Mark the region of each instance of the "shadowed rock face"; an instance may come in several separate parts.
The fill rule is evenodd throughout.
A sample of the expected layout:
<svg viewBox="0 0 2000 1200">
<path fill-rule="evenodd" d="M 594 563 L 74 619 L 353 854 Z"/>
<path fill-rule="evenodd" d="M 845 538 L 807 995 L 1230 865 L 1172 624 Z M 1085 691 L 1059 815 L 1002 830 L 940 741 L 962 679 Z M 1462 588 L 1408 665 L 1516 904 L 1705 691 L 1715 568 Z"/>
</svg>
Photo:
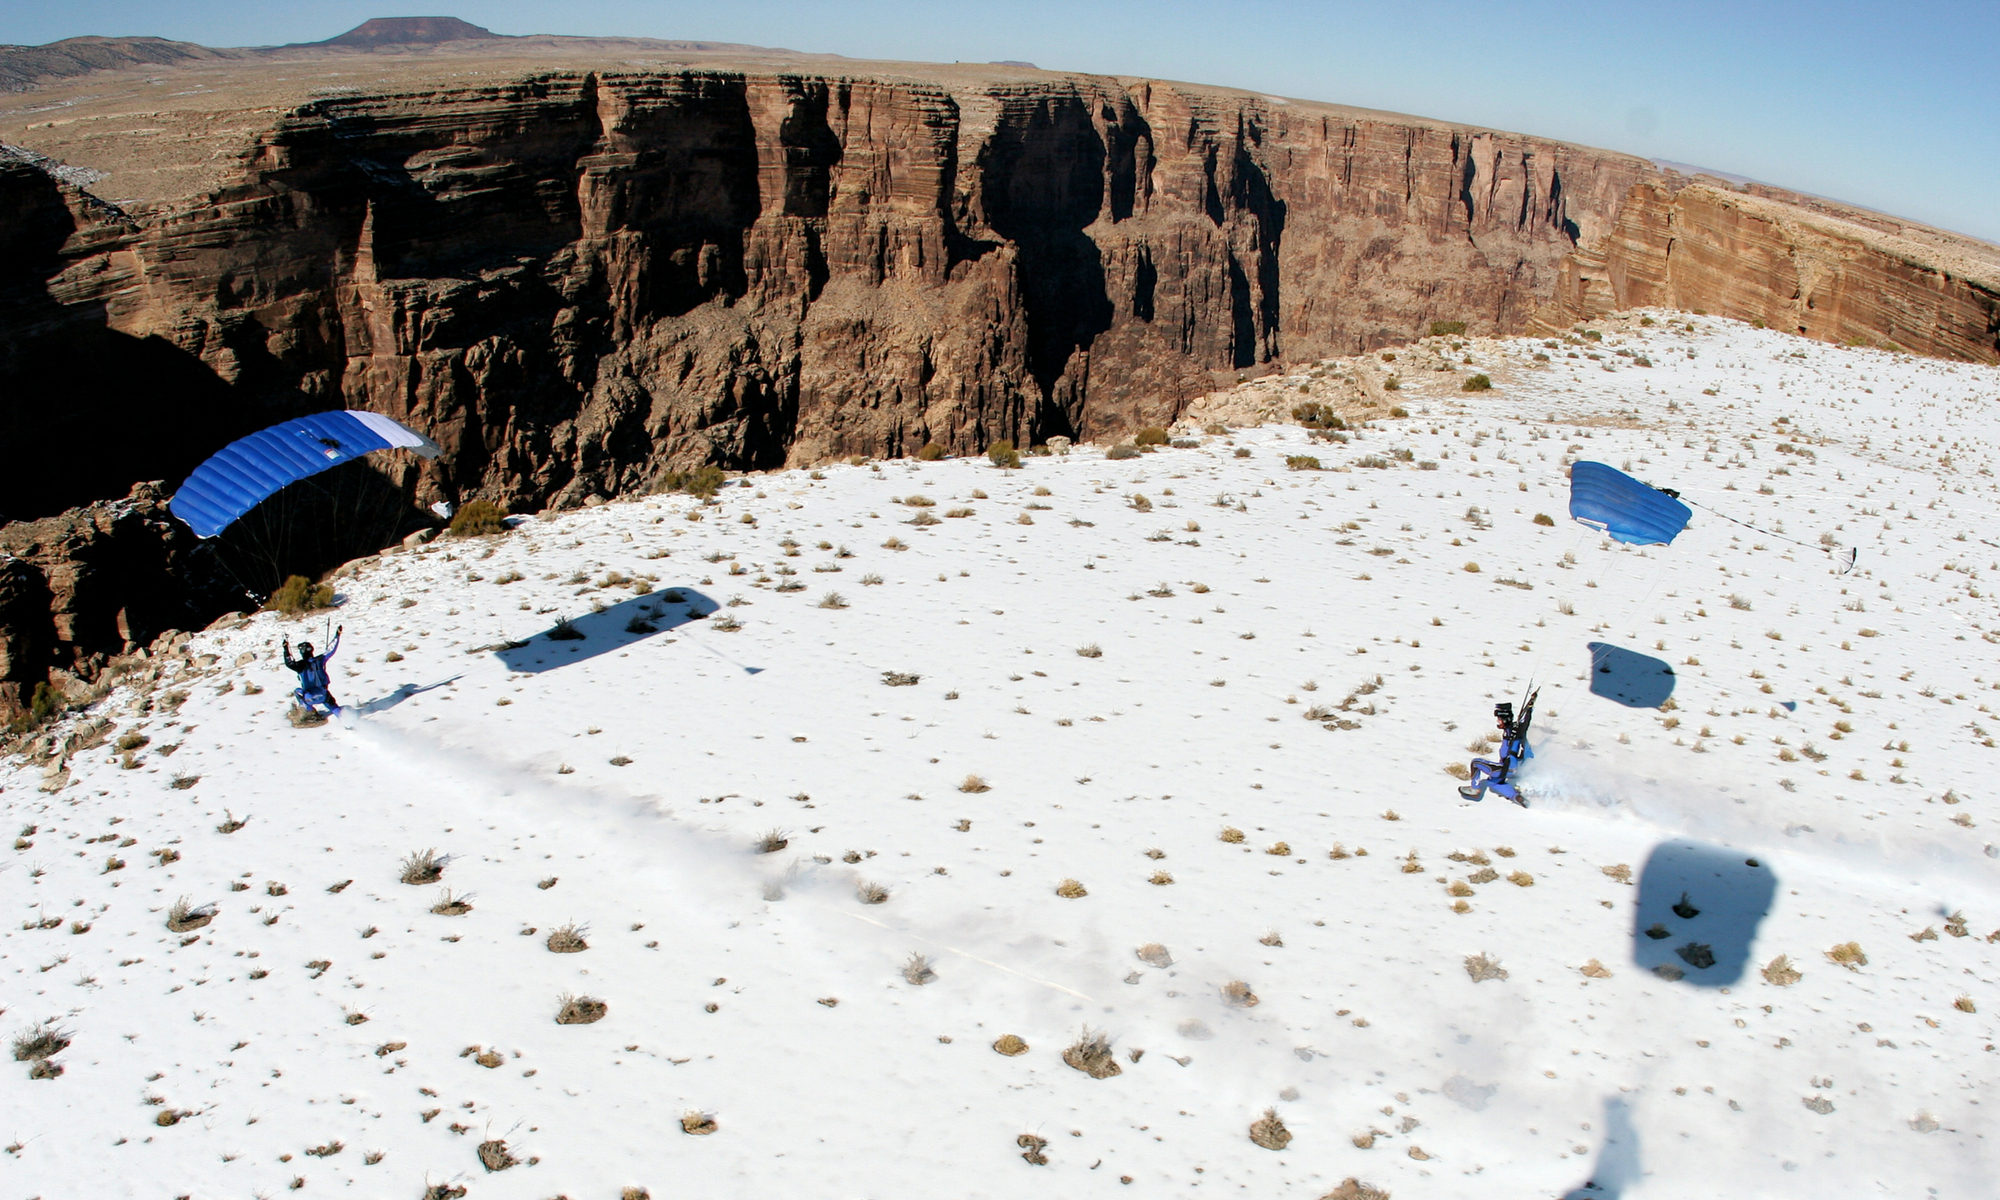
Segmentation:
<svg viewBox="0 0 2000 1200">
<path fill-rule="evenodd" d="M 473 86 L 321 99 L 286 112 L 253 141 L 227 185 L 201 198 L 122 212 L 23 163 L 0 170 L 0 520 L 28 520 L 124 495 L 138 479 L 179 480 L 216 446 L 270 421 L 332 406 L 369 408 L 411 423 L 446 449 L 438 463 L 387 467 L 409 502 L 486 497 L 523 510 L 645 490 L 669 467 L 775 468 L 853 454 L 906 455 L 933 441 L 958 454 L 1061 435 L 1089 439 L 1172 420 L 1192 397 L 1271 364 L 1397 344 L 1449 319 L 1476 333 L 1515 333 L 1635 304 L 1670 303 L 1930 353 L 1993 361 L 1998 328 L 1993 288 L 1833 216 L 1667 176 L 1642 160 L 1533 138 L 1191 87 L 1074 76 L 889 81 L 798 72 L 665 69 L 627 72 L 551 71 Z M 41 633 L 27 656 L 65 664 L 120 645 Z"/>
<path fill-rule="evenodd" d="M 182 446 L 146 439 L 155 477 L 177 478 L 224 436 L 292 412 L 343 404 L 387 412 L 433 435 L 449 453 L 418 485 L 421 499 L 487 496 L 525 507 L 643 489 L 666 466 L 779 467 L 853 453 L 901 454 L 933 441 L 965 453 L 998 438 L 1095 437 L 1170 419 L 1190 397 L 1274 360 L 1347 352 L 1404 340 L 1435 319 L 1464 319 L 1476 330 L 1518 330 L 1554 291 L 1577 236 L 1610 228 L 1618 198 L 1651 170 L 1637 161 L 1525 138 L 1373 116 L 1334 119 L 1243 96 L 1070 77 L 976 88 L 694 70 L 636 74 L 559 73 L 464 91 L 322 100 L 287 114 L 247 152 L 237 182 L 199 202 L 125 218 L 47 183 L 21 183 L 26 224 L 48 229 L 14 282 L 49 363 L 98 330 L 167 350 L 195 374 L 150 389 L 189 431 Z M 136 477 L 130 462 L 101 455 L 54 473 L 30 459 L 8 480 L 0 511 L 26 518 L 123 492 Z M 83 398 L 76 414 L 13 414 L 29 436 L 117 399 Z"/>
</svg>

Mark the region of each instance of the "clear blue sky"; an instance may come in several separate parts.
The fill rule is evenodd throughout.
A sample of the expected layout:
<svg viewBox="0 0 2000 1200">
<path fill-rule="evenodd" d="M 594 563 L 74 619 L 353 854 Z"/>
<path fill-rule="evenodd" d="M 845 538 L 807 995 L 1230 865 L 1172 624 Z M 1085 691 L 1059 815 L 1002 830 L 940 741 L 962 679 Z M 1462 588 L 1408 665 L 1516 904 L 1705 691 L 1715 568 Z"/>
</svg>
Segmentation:
<svg viewBox="0 0 2000 1200">
<path fill-rule="evenodd" d="M 1732 0 L 1597 1 L 1367 3 L 1350 0 L 848 0 L 838 3 L 803 0 L 565 0 L 561 4 L 502 0 L 73 0 L 55 4 L 12 0 L 0 12 L 0 42 L 37 44 L 77 35 L 152 35 L 225 47 L 329 38 L 373 16 L 454 15 L 505 34 L 627 35 L 731 41 L 852 56 L 933 61 L 1019 59 L 1047 68 L 1180 79 L 1397 111 L 1542 135 L 1745 175 L 2000 241 L 2000 0 Z"/>
</svg>

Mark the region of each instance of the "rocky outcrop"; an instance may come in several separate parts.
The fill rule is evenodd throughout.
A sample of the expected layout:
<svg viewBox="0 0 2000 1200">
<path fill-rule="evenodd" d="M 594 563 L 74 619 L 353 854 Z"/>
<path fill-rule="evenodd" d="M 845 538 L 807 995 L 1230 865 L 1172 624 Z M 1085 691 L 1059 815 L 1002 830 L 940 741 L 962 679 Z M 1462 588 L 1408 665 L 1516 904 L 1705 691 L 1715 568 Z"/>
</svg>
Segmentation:
<svg viewBox="0 0 2000 1200">
<path fill-rule="evenodd" d="M 1636 303 L 1670 303 L 1973 359 L 1995 358 L 1992 292 L 1904 255 L 1841 240 L 1835 217 L 1783 218 L 1782 202 L 1690 184 L 1637 159 L 1514 134 L 1178 85 L 1074 76 L 902 79 L 690 68 L 642 72 L 550 71 L 491 84 L 317 100 L 285 112 L 246 148 L 228 186 L 193 200 L 122 212 L 24 162 L 0 163 L 0 516 L 31 520 L 124 494 L 136 479 L 179 479 L 218 444 L 283 416 L 340 405 L 380 410 L 421 428 L 447 450 L 436 464 L 389 463 L 387 483 L 409 504 L 482 497 L 526 509 L 648 489 L 664 470 L 708 463 L 749 470 L 940 446 L 963 454 L 997 440 L 1095 439 L 1172 419 L 1192 397 L 1269 365 L 1402 343 L 1442 319 L 1501 334 Z M 126 636 L 95 620 L 20 641 L 28 657 L 67 662 L 118 649 Z"/>
<path fill-rule="evenodd" d="M 195 539 L 165 513 L 163 489 L 154 484 L 138 486 L 125 500 L 95 503 L 45 520 L 16 522 L 0 527 L 0 723 L 24 711 L 37 685 L 57 669 L 88 676 L 101 667 L 108 656 L 149 644 L 162 632 L 209 619 L 196 584 L 204 572 L 185 561 Z"/>
<path fill-rule="evenodd" d="M 1578 249 L 1566 266 L 1544 323 L 1556 327 L 1619 309 L 1652 306 L 1704 311 L 1828 341 L 1872 346 L 1984 363 L 2000 357 L 2000 266 L 1905 234 L 1890 223 L 1786 201 L 1770 189 L 1739 191 L 1702 184 L 1673 188 L 1651 181 L 1634 187 L 1619 207 L 1616 223 L 1604 239 Z"/>
</svg>

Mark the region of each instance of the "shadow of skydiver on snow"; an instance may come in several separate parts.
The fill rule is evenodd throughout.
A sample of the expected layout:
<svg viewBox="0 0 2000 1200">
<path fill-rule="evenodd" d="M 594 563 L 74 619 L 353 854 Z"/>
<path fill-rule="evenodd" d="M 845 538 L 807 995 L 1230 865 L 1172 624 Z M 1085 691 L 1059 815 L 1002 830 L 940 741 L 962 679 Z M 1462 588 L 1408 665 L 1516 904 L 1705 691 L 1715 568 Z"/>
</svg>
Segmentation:
<svg viewBox="0 0 2000 1200">
<path fill-rule="evenodd" d="M 463 675 L 456 675 L 433 683 L 422 685 L 405 683 L 386 695 L 357 705 L 349 706 L 351 711 L 361 716 L 371 716 L 388 710 L 418 694 L 446 686 L 458 680 Z"/>
<path fill-rule="evenodd" d="M 1562 1200 L 1613 1200 L 1623 1194 L 1623 1189 L 1640 1177 L 1639 1137 L 1631 1121 L 1628 1107 L 1622 1099 L 1610 1096 L 1604 1103 L 1603 1138 L 1596 1161 L 1586 1182 L 1564 1193 Z"/>
<path fill-rule="evenodd" d="M 1727 847 L 1678 840 L 1656 845 L 1642 870 L 1632 929 L 1634 964 L 1645 970 L 1667 965 L 1684 973 L 1681 983 L 1700 988 L 1724 987 L 1740 981 L 1751 962 L 1751 948 L 1762 919 L 1768 914 L 1776 891 L 1775 874 L 1757 858 Z"/>
<path fill-rule="evenodd" d="M 689 588 L 671 588 L 629 599 L 573 618 L 559 618 L 552 626 L 523 641 L 500 646 L 495 653 L 510 671 L 538 673 L 563 667 L 621 649 L 662 632 L 705 618 L 719 609 L 717 603 L 708 596 Z"/>
<path fill-rule="evenodd" d="M 1591 654 L 1590 690 L 1593 694 L 1631 708 L 1657 708 L 1671 697 L 1677 681 L 1673 667 L 1665 661 L 1603 642 L 1589 642 L 1587 647 Z"/>
</svg>

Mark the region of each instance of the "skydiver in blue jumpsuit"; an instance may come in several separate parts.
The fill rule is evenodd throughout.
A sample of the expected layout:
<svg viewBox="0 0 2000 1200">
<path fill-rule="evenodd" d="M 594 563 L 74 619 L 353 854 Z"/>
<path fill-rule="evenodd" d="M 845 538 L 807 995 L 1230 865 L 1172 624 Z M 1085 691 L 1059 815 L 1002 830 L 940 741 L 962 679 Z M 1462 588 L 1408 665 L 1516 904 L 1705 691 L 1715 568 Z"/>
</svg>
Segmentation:
<svg viewBox="0 0 2000 1200">
<path fill-rule="evenodd" d="M 1482 800 L 1486 792 L 1491 791 L 1526 807 L 1510 777 L 1524 759 L 1534 756 L 1527 738 L 1537 693 L 1530 693 L 1517 719 L 1511 702 L 1500 702 L 1494 711 L 1501 739 L 1498 760 L 1474 759 L 1471 764 L 1472 774 L 1470 781 L 1458 789 L 1460 796 L 1473 800 Z"/>
<path fill-rule="evenodd" d="M 301 641 L 295 659 L 288 637 L 283 642 L 283 659 L 285 666 L 298 674 L 300 685 L 293 694 L 299 705 L 311 713 L 327 715 L 338 714 L 340 707 L 331 693 L 326 663 L 337 651 L 343 626 L 336 629 L 332 642 L 323 653 L 314 655 L 312 643 Z"/>
</svg>

